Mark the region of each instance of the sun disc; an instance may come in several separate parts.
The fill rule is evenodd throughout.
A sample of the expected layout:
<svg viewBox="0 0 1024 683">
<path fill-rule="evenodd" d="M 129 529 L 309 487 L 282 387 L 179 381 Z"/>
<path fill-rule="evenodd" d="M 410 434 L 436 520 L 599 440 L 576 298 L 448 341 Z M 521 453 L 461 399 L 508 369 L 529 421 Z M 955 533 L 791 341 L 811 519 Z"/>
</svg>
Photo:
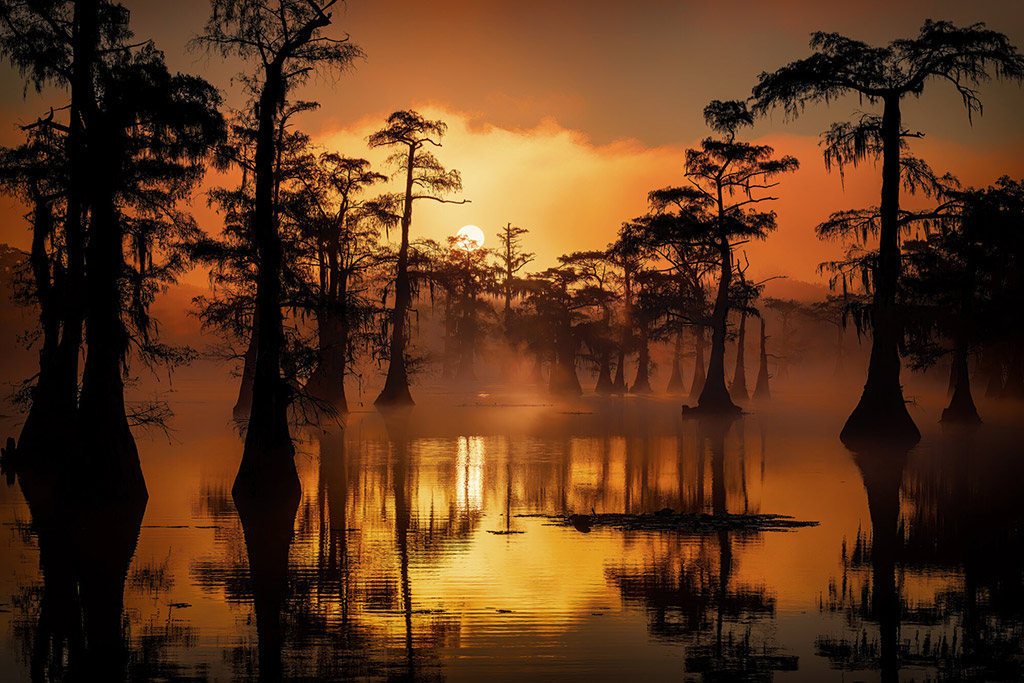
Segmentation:
<svg viewBox="0 0 1024 683">
<path fill-rule="evenodd" d="M 478 227 L 474 225 L 466 225 L 457 232 L 456 237 L 466 250 L 474 250 L 483 246 L 485 240 L 485 236 L 482 230 Z"/>
</svg>

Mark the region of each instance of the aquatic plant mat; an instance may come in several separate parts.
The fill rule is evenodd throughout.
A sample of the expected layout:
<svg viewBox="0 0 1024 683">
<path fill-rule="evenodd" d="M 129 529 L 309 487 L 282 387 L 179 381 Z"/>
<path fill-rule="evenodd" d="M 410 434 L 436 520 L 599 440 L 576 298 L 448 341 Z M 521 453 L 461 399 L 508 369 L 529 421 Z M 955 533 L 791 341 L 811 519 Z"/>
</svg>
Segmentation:
<svg viewBox="0 0 1024 683">
<path fill-rule="evenodd" d="M 603 513 L 587 515 L 556 515 L 538 514 L 516 515 L 522 517 L 538 517 L 547 519 L 554 526 L 572 526 L 580 530 L 580 526 L 592 528 L 607 527 L 625 530 L 667 531 L 695 534 L 704 534 L 722 531 L 751 532 L 786 531 L 798 528 L 817 526 L 820 522 L 796 520 L 792 516 L 769 514 L 738 514 L 654 513 L 632 514 Z"/>
</svg>

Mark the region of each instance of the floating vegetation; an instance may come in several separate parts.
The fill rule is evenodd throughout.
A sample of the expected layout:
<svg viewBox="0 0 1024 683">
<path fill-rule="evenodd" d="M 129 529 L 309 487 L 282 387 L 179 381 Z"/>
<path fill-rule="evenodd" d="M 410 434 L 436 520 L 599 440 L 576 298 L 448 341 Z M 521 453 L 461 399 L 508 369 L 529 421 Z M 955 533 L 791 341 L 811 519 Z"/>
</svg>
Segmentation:
<svg viewBox="0 0 1024 683">
<path fill-rule="evenodd" d="M 722 531 L 749 532 L 787 531 L 798 528 L 816 526 L 820 522 L 796 520 L 792 516 L 769 514 L 720 514 L 676 513 L 669 508 L 655 513 L 627 514 L 608 513 L 585 515 L 530 515 L 543 517 L 559 526 L 571 526 L 585 533 L 596 527 L 607 527 L 626 530 L 669 531 L 697 534 L 712 533 Z"/>
</svg>

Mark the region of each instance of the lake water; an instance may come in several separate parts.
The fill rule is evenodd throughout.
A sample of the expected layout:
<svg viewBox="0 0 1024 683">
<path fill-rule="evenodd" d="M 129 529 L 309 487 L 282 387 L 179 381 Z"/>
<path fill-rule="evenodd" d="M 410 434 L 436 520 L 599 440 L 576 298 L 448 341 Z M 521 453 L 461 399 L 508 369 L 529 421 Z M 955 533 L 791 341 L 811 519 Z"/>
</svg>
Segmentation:
<svg viewBox="0 0 1024 683">
<path fill-rule="evenodd" d="M 912 452 L 851 454 L 836 437 L 849 406 L 824 396 L 784 396 L 723 427 L 681 419 L 678 400 L 663 398 L 585 398 L 568 406 L 526 394 L 416 392 L 417 406 L 408 417 L 389 420 L 364 408 L 350 416 L 342 434 L 303 433 L 296 458 L 303 491 L 289 534 L 244 532 L 230 492 L 243 447 L 229 417 L 233 387 L 184 380 L 175 395 L 175 433 L 138 438 L 149 498 L 123 588 L 120 629 L 127 647 L 127 676 L 133 680 L 233 681 L 280 676 L 285 679 L 852 681 L 1020 680 L 1024 673 L 1024 605 L 1021 416 L 1020 408 L 981 406 L 987 423 L 974 434 L 939 429 L 939 396 L 913 409 L 925 438 Z M 17 485 L 0 489 L 0 681 L 58 680 L 72 654 L 45 645 L 48 625 L 37 538 L 26 503 Z M 654 515 L 622 527 L 563 523 L 559 516 L 664 511 L 679 513 L 788 516 L 817 525 L 781 530 L 694 528 L 644 529 Z"/>
</svg>

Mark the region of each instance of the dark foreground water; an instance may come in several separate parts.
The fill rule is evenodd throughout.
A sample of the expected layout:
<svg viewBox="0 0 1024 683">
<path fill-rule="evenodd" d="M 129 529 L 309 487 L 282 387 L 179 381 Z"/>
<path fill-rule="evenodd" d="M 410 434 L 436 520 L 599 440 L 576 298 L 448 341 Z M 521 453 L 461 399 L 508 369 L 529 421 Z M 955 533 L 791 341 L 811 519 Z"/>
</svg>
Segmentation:
<svg viewBox="0 0 1024 683">
<path fill-rule="evenodd" d="M 849 405 L 819 398 L 783 398 L 725 426 L 681 420 L 678 401 L 663 399 L 586 399 L 569 407 L 518 394 L 417 395 L 419 405 L 407 419 L 387 422 L 375 412 L 354 413 L 342 435 L 306 435 L 297 458 L 303 493 L 293 520 L 284 520 L 285 534 L 275 533 L 272 513 L 245 535 L 230 492 L 242 445 L 227 418 L 232 387 L 209 388 L 184 382 L 175 398 L 177 431 L 170 438 L 140 438 L 140 451 L 150 496 L 123 589 L 120 632 L 127 646 L 127 676 L 134 680 L 234 681 L 279 676 L 287 680 L 386 679 L 514 680 L 995 681 L 1024 680 L 1024 489 L 1020 410 L 988 411 L 986 425 L 973 434 L 939 429 L 936 406 L 914 409 L 925 439 L 909 453 L 849 453 L 836 438 Z M 60 680 L 76 655 L 53 625 L 65 597 L 44 592 L 37 531 L 16 485 L 0 489 L 0 681 Z M 789 515 L 818 525 L 780 531 L 697 529 L 674 531 L 573 526 L 540 515 L 654 512 L 666 508 L 678 513 Z M 116 607 L 119 586 L 111 586 L 108 599 Z M 64 627 L 72 644 L 77 626 Z"/>
</svg>

